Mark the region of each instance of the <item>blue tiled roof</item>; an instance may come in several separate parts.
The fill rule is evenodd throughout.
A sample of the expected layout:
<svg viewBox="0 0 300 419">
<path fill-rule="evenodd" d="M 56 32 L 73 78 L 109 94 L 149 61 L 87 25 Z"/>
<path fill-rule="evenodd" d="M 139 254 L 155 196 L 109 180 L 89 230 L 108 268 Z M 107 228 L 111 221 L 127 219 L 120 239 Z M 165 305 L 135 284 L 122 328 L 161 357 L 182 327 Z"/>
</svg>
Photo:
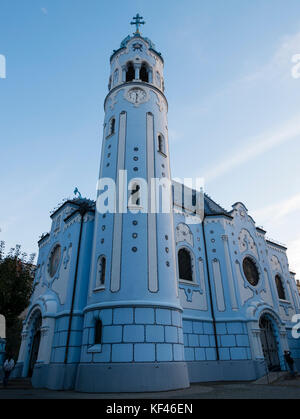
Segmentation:
<svg viewBox="0 0 300 419">
<path fill-rule="evenodd" d="M 52 217 L 64 206 L 67 204 L 75 205 L 79 207 L 80 206 L 83 204 L 89 205 L 92 211 L 93 210 L 95 209 L 95 201 L 85 198 L 74 198 L 72 199 L 68 199 L 57 207 L 52 213 L 51 216 Z"/>
<path fill-rule="evenodd" d="M 205 215 L 225 215 L 230 216 L 229 212 L 227 211 L 214 201 L 206 194 L 204 194 L 204 211 Z"/>
</svg>

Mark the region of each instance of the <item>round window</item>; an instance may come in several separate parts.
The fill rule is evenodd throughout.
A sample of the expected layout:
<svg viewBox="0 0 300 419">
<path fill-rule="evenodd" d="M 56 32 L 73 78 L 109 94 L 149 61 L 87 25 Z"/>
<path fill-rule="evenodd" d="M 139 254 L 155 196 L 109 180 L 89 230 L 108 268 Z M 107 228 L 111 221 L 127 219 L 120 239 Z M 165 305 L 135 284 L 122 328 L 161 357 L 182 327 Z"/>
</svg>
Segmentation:
<svg viewBox="0 0 300 419">
<path fill-rule="evenodd" d="M 49 273 L 51 278 L 56 274 L 59 264 L 61 256 L 61 248 L 58 244 L 53 250 L 51 253 L 49 264 Z"/>
<path fill-rule="evenodd" d="M 247 280 L 252 286 L 256 286 L 258 284 L 259 280 L 259 272 L 256 264 L 251 258 L 247 257 L 246 257 L 243 262 L 243 269 L 245 276 Z"/>
</svg>

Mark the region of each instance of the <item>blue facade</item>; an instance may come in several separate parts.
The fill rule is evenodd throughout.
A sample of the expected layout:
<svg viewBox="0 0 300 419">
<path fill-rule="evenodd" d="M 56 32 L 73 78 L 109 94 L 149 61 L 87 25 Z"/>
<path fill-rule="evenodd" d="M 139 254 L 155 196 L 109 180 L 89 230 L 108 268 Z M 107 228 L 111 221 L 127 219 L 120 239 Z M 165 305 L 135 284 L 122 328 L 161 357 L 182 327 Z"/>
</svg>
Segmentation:
<svg viewBox="0 0 300 419">
<path fill-rule="evenodd" d="M 67 201 L 52 214 L 52 229 L 39 242 L 39 255 L 34 290 L 23 331 L 21 348 L 16 370 L 19 376 L 32 376 L 33 386 L 91 392 L 161 391 L 188 387 L 191 382 L 226 380 L 252 380 L 264 375 L 268 367 L 285 369 L 283 351 L 289 349 L 300 364 L 300 341 L 292 337 L 292 316 L 300 312 L 300 302 L 294 276 L 289 270 L 285 247 L 266 239 L 266 232 L 257 227 L 243 204 L 237 202 L 229 213 L 204 195 L 204 215 L 183 204 L 172 190 L 169 155 L 167 114 L 168 104 L 164 92 L 163 59 L 152 42 L 138 32 L 126 38 L 112 56 L 109 92 L 105 100 L 105 116 L 97 200 L 93 202 L 82 198 Z M 165 190 L 171 211 L 151 211 L 159 206 L 159 192 L 143 195 L 143 183 L 150 185 L 153 177 L 161 181 L 161 190 Z M 116 187 L 116 201 L 108 188 L 113 183 Z M 193 223 L 188 222 L 193 214 Z"/>
</svg>

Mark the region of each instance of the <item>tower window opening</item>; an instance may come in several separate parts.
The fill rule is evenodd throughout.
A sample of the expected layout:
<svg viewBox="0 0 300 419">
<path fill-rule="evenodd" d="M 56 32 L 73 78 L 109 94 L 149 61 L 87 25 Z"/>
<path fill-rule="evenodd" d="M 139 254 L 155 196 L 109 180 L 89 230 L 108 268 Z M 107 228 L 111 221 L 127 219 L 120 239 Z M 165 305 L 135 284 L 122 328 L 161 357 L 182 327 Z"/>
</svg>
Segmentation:
<svg viewBox="0 0 300 419">
<path fill-rule="evenodd" d="M 113 135 L 115 132 L 115 126 L 116 122 L 115 118 L 112 118 L 109 123 L 109 129 L 108 136 Z"/>
<path fill-rule="evenodd" d="M 103 256 L 102 255 L 99 259 L 98 264 L 98 281 L 97 281 L 99 286 L 103 287 L 105 285 L 106 267 L 106 258 Z"/>
<path fill-rule="evenodd" d="M 159 134 L 158 137 L 158 151 L 163 154 L 166 155 L 165 140 L 163 135 L 161 134 Z"/>
<path fill-rule="evenodd" d="M 143 64 L 140 71 L 140 79 L 141 81 L 149 83 L 149 74 L 148 69 L 146 65 L 147 64 Z"/>
<path fill-rule="evenodd" d="M 96 320 L 94 332 L 94 344 L 97 345 L 101 345 L 102 341 L 102 322 L 99 318 L 98 320 Z"/>
<path fill-rule="evenodd" d="M 126 76 L 126 82 L 130 82 L 134 80 L 135 78 L 135 70 L 133 64 L 130 62 L 127 67 Z"/>
<path fill-rule="evenodd" d="M 178 253 L 178 257 L 179 275 L 179 279 L 182 280 L 193 282 L 192 258 L 190 252 L 186 249 L 180 249 Z"/>
<path fill-rule="evenodd" d="M 286 300 L 285 290 L 284 289 L 281 277 L 278 275 L 275 276 L 275 281 L 277 289 L 279 299 Z"/>
<path fill-rule="evenodd" d="M 113 79 L 114 86 L 118 84 L 119 75 L 119 71 L 117 68 L 114 73 L 114 81 Z"/>
</svg>

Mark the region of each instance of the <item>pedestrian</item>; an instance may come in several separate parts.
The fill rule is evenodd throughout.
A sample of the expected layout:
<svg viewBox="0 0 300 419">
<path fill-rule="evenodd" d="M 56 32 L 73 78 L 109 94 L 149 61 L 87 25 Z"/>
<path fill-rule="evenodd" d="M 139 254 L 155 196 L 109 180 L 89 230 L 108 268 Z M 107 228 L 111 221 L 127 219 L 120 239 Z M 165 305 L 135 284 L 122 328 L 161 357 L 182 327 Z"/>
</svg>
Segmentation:
<svg viewBox="0 0 300 419">
<path fill-rule="evenodd" d="M 294 365 L 294 360 L 291 355 L 291 352 L 289 351 L 284 351 L 284 356 L 286 363 L 287 364 L 289 369 L 292 376 L 293 377 L 297 376 L 296 375 L 296 373 Z"/>
<path fill-rule="evenodd" d="M 15 364 L 13 357 L 9 354 L 6 359 L 3 366 L 4 372 L 4 376 L 3 383 L 4 387 L 7 387 L 9 378 L 11 373 L 14 368 Z"/>
</svg>

